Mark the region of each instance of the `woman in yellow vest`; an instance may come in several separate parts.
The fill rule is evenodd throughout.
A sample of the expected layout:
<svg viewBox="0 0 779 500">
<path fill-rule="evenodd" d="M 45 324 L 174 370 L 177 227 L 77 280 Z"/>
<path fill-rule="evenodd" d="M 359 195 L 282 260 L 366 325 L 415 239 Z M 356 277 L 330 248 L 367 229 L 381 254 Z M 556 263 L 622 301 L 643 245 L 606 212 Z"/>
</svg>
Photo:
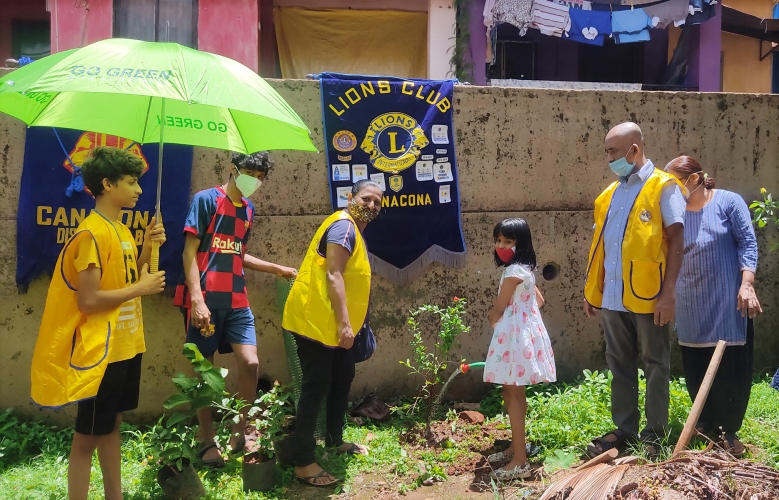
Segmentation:
<svg viewBox="0 0 779 500">
<path fill-rule="evenodd" d="M 384 191 L 375 181 L 361 180 L 354 185 L 349 195 L 347 208 L 332 215 L 323 222 L 313 237 L 285 306 L 282 327 L 295 336 L 302 375 L 301 393 L 297 408 L 295 436 L 295 474 L 301 481 L 314 486 L 329 486 L 338 481 L 318 465 L 315 459 L 315 427 L 321 405 L 326 395 L 326 445 L 344 453 L 368 455 L 367 446 L 343 442 L 343 426 L 351 384 L 355 373 L 355 362 L 350 351 L 356 334 L 364 323 L 368 309 L 371 273 L 367 249 L 362 233 L 368 223 L 378 216 Z"/>
</svg>

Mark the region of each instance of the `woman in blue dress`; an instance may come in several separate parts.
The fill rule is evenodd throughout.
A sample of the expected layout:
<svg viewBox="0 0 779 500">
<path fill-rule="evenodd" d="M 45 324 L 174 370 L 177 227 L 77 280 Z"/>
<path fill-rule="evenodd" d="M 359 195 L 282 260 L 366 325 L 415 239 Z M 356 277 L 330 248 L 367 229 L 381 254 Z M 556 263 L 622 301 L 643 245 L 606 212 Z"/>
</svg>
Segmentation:
<svg viewBox="0 0 779 500">
<path fill-rule="evenodd" d="M 736 434 L 741 427 L 750 397 L 753 366 L 753 318 L 762 310 L 753 286 L 758 256 L 757 244 L 749 210 L 741 195 L 715 188 L 714 180 L 707 176 L 694 158 L 682 156 L 671 161 L 664 169 L 679 179 L 684 186 L 683 193 L 687 200 L 684 228 L 684 257 L 676 288 L 676 324 L 688 391 L 692 401 L 696 397 L 718 340 L 724 340 L 727 346 L 705 405 L 696 426 L 698 432 L 705 435 L 721 437 L 723 447 L 739 458 L 746 451 Z"/>
</svg>

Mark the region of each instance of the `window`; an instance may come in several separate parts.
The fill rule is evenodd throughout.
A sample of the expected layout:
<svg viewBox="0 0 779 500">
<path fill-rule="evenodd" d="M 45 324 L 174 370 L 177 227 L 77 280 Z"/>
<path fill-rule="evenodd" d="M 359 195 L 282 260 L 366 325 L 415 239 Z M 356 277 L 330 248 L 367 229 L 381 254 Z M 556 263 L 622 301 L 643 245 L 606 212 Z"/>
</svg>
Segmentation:
<svg viewBox="0 0 779 500">
<path fill-rule="evenodd" d="M 496 59 L 495 63 L 489 70 L 488 77 L 491 79 L 502 79 L 535 80 L 536 59 L 535 61 L 536 47 L 535 42 L 520 40 L 497 40 L 495 51 Z"/>
<path fill-rule="evenodd" d="M 50 23 L 47 21 L 41 21 L 13 20 L 11 26 L 11 38 L 12 52 L 11 56 L 15 59 L 19 59 L 26 56 L 36 60 L 49 55 L 51 49 L 50 42 L 51 38 L 50 31 Z"/>
<path fill-rule="evenodd" d="M 197 0 L 114 0 L 114 37 L 129 38 L 147 41 L 167 41 L 174 42 L 197 49 L 197 22 L 198 4 Z"/>
</svg>

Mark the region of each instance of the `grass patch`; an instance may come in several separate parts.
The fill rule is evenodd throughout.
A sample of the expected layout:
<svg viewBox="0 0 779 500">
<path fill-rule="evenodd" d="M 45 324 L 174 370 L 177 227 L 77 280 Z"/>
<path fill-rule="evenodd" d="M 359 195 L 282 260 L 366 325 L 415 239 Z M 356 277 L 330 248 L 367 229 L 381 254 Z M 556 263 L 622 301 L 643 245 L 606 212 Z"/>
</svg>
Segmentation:
<svg viewBox="0 0 779 500">
<path fill-rule="evenodd" d="M 402 435 L 412 426 L 425 426 L 421 419 L 402 414 L 394 415 L 386 424 L 358 426 L 346 425 L 345 437 L 346 441 L 365 442 L 370 438 L 371 456 L 348 456 L 318 447 L 317 456 L 323 466 L 344 481 L 336 492 L 349 493 L 360 487 L 362 478 L 368 477 L 394 491 L 408 491 L 417 487 L 426 479 L 446 480 L 447 470 L 454 465 L 472 462 L 494 437 L 482 435 L 478 426 L 470 426 L 458 419 L 453 411 L 443 407 L 436 419 L 464 438 L 435 449 L 420 447 L 417 442 L 408 443 Z M 541 445 L 541 454 L 532 460 L 566 464 L 562 457 L 573 452 L 578 457 L 591 439 L 611 429 L 610 404 L 610 379 L 608 373 L 587 371 L 575 382 L 532 387 L 528 389 L 528 440 Z M 38 422 L 21 420 L 9 411 L 0 413 L 0 488 L 3 498 L 50 499 L 64 498 L 67 490 L 67 458 L 73 430 L 58 428 Z M 769 387 L 768 380 L 760 380 L 754 384 L 748 412 L 739 437 L 757 449 L 754 458 L 779 469 L 779 393 Z M 123 423 L 122 434 L 123 486 L 127 500 L 158 499 L 163 495 L 156 481 L 157 467 L 149 464 L 148 439 L 143 430 Z M 251 499 L 279 499 L 291 497 L 294 478 L 292 469 L 277 468 L 277 487 L 266 494 L 243 494 L 240 475 L 241 462 L 232 456 L 224 469 L 199 471 L 211 500 Z M 683 378 L 671 382 L 671 414 L 672 436 L 663 451 L 666 455 L 677 438 L 690 407 Z M 497 428 L 508 429 L 508 419 L 502 412 L 502 402 L 499 387 L 482 400 L 482 411 Z M 100 468 L 96 458 L 93 463 L 91 499 L 103 498 Z M 644 381 L 642 377 L 640 404 L 643 408 Z"/>
</svg>

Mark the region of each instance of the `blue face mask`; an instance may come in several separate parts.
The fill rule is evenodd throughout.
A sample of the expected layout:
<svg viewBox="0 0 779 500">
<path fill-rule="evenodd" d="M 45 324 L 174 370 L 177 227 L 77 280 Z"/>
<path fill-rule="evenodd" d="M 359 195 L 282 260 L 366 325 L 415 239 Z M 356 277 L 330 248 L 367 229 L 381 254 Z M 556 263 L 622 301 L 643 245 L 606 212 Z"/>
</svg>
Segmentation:
<svg viewBox="0 0 779 500">
<path fill-rule="evenodd" d="M 626 160 L 628 154 L 630 154 L 630 149 L 625 157 L 620 158 L 609 163 L 610 169 L 617 175 L 623 177 L 628 175 L 632 172 L 636 165 L 636 162 L 630 163 Z"/>
</svg>

